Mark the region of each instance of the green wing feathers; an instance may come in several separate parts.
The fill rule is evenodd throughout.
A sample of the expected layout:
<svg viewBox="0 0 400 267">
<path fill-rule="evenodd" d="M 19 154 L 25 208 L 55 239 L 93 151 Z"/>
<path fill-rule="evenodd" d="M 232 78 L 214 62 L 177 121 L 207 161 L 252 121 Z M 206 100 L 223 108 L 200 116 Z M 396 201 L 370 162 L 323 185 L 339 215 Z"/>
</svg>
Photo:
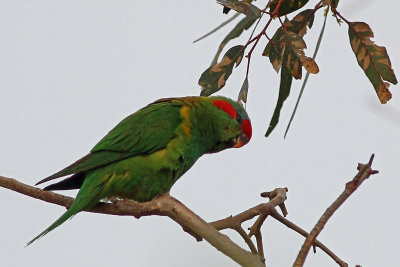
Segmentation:
<svg viewBox="0 0 400 267">
<path fill-rule="evenodd" d="M 184 102 L 176 101 L 172 106 L 169 99 L 164 101 L 156 102 L 149 105 L 124 119 L 101 140 L 90 152 L 95 152 L 105 150 L 122 152 L 126 152 L 133 156 L 141 154 L 149 154 L 158 150 L 166 147 L 170 141 L 174 138 L 176 129 L 182 121 L 179 112 Z"/>
<path fill-rule="evenodd" d="M 109 182 L 113 176 L 113 165 L 109 165 L 125 159 L 140 155 L 148 155 L 165 148 L 176 136 L 176 130 L 182 122 L 180 110 L 185 103 L 183 101 L 171 99 L 164 99 L 155 102 L 134 113 L 123 120 L 114 128 L 93 148 L 89 154 L 62 170 L 44 179 L 37 183 L 38 184 L 57 178 L 72 174 L 76 174 L 68 179 L 83 178 L 83 183 L 79 192 L 76 198 L 69 209 L 58 219 L 46 229 L 27 244 L 27 246 L 48 233 L 82 210 L 89 209 L 96 205 L 99 201 L 107 195 L 105 191 L 109 190 L 112 186 L 108 186 Z M 48 189 L 63 187 L 62 182 L 48 186 Z"/>
<path fill-rule="evenodd" d="M 130 156 L 128 153 L 123 153 L 112 151 L 99 151 L 96 153 L 92 153 L 87 155 L 69 166 L 54 174 L 38 182 L 36 185 L 64 176 L 76 173 L 83 172 L 94 169 L 101 166 L 126 158 Z"/>
<path fill-rule="evenodd" d="M 179 111 L 183 104 L 181 101 L 175 101 L 171 106 L 171 99 L 166 99 L 163 101 L 158 101 L 151 104 L 124 119 L 114 128 L 93 148 L 89 154 L 62 170 L 38 182 L 36 185 L 61 177 L 75 173 L 84 172 L 130 157 L 142 154 L 150 154 L 158 150 L 165 148 L 168 144 L 175 136 L 175 130 L 182 121 Z"/>
</svg>

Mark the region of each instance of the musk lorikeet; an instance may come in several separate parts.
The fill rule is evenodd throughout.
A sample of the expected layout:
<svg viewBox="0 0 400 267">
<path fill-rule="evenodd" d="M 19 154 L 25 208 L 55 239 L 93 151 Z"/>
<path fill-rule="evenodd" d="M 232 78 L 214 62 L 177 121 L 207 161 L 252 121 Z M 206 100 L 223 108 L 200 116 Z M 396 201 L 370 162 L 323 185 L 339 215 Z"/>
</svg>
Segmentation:
<svg viewBox="0 0 400 267">
<path fill-rule="evenodd" d="M 40 184 L 67 175 L 71 176 L 57 183 L 47 186 L 43 190 L 57 190 L 80 189 L 72 205 L 64 214 L 45 230 L 28 243 L 28 245 L 57 227 L 74 215 L 83 210 L 92 208 L 102 199 L 116 198 L 133 200 L 141 202 L 148 201 L 161 193 L 168 192 L 174 183 L 204 154 L 218 152 L 228 148 L 244 146 L 250 139 L 252 134 L 251 123 L 246 112 L 239 103 L 224 97 L 194 97 L 189 97 L 160 99 L 139 110 L 123 120 L 113 129 L 85 156 L 69 166 L 37 183 Z"/>
</svg>

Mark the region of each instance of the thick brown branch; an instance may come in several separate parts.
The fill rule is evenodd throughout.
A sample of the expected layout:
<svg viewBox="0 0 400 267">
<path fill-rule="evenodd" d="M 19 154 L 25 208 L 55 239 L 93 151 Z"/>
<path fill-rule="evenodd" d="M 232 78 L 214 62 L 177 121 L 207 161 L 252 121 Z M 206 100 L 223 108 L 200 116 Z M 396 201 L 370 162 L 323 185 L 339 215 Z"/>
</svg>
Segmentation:
<svg viewBox="0 0 400 267">
<path fill-rule="evenodd" d="M 223 253 L 238 263 L 243 266 L 265 266 L 261 261 L 257 254 L 252 253 L 245 250 L 233 242 L 225 235 L 219 232 L 180 202 L 168 194 L 164 194 L 148 202 L 139 203 L 128 201 L 119 201 L 115 204 L 105 203 L 101 203 L 92 209 L 87 211 L 92 212 L 116 215 L 140 217 L 150 215 L 157 215 L 168 216 L 179 224 L 187 231 L 197 238 L 203 238 Z M 68 208 L 71 205 L 73 198 L 43 190 L 21 183 L 14 179 L 0 176 L 0 186 L 20 193 L 38 199 L 51 203 L 63 206 Z"/>
<path fill-rule="evenodd" d="M 305 241 L 295 261 L 293 266 L 298 267 L 303 266 L 309 250 L 312 245 L 315 241 L 317 237 L 322 230 L 329 219 L 334 213 L 345 201 L 362 183 L 364 181 L 370 177 L 370 175 L 378 173 L 376 170 L 372 170 L 371 166 L 374 158 L 374 153 L 367 164 L 358 164 L 357 168 L 359 171 L 353 180 L 347 183 L 345 189 L 341 194 L 334 202 L 324 213 L 319 220 Z"/>
</svg>

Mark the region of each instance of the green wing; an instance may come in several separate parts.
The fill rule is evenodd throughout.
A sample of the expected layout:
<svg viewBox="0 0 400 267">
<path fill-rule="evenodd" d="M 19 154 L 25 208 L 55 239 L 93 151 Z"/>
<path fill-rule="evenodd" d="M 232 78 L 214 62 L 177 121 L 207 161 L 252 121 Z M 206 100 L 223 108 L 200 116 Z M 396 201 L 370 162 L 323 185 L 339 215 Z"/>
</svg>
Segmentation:
<svg viewBox="0 0 400 267">
<path fill-rule="evenodd" d="M 94 147 L 89 154 L 62 170 L 44 179 L 37 183 L 38 184 L 60 177 L 76 173 L 83 172 L 114 162 L 133 156 L 145 154 L 150 154 L 158 150 L 165 148 L 168 144 L 176 135 L 175 131 L 182 122 L 180 111 L 185 102 L 175 99 L 161 99 L 141 109 L 123 120 L 102 139 Z"/>
</svg>

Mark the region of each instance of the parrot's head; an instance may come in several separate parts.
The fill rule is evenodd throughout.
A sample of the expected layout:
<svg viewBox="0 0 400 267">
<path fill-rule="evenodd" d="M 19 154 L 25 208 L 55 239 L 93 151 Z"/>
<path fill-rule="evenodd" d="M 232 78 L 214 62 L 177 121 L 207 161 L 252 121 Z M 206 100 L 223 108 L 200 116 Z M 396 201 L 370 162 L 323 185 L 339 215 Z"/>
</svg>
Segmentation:
<svg viewBox="0 0 400 267">
<path fill-rule="evenodd" d="M 214 122 L 215 126 L 214 127 L 218 135 L 219 143 L 214 147 L 212 152 L 217 152 L 227 148 L 238 148 L 243 146 L 249 142 L 251 138 L 252 134 L 252 128 L 250 120 L 247 113 L 241 104 L 235 101 L 228 98 L 217 96 L 219 97 L 212 97 L 212 103 L 217 109 L 217 113 L 218 119 Z"/>
</svg>

